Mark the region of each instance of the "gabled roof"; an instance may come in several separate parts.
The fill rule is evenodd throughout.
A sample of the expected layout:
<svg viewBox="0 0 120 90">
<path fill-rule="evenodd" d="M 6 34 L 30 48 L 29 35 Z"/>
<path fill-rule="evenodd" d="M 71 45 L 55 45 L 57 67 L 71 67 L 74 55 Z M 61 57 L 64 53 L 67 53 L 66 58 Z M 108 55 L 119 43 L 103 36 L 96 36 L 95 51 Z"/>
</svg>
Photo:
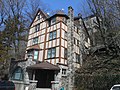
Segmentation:
<svg viewBox="0 0 120 90">
<path fill-rule="evenodd" d="M 46 19 L 49 17 L 49 16 L 40 9 L 39 8 L 37 12 L 34 17 L 34 18 L 31 23 L 29 27 L 31 26 L 39 12 L 43 14 Z"/>
<path fill-rule="evenodd" d="M 51 64 L 48 62 L 43 62 L 33 65 L 27 67 L 27 69 L 37 69 L 50 70 L 60 70 L 60 68 L 58 66 Z"/>
</svg>

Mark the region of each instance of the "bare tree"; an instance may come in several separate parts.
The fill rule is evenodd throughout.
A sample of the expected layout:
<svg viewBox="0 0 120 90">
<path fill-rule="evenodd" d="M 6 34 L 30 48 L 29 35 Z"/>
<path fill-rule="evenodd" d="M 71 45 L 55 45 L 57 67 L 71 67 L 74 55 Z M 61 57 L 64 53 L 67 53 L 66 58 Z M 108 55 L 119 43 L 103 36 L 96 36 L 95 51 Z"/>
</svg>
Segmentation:
<svg viewBox="0 0 120 90">
<path fill-rule="evenodd" d="M 27 19 L 28 17 L 29 23 L 34 19 L 36 12 L 37 14 L 38 9 L 40 9 L 45 12 L 48 12 L 49 11 L 50 13 L 51 9 L 47 7 L 49 7 L 48 4 L 44 4 L 41 0 L 30 0 L 26 2 L 26 7 L 25 12 Z"/>
<path fill-rule="evenodd" d="M 5 12 L 3 11 L 5 11 L 4 7 L 5 8 L 3 1 L 4 0 L 0 0 L 0 26 L 3 24 L 5 16 L 6 16 Z"/>
<path fill-rule="evenodd" d="M 120 81 L 117 79 L 119 78 L 115 79 L 116 76 L 120 77 L 119 75 L 119 71 L 120 65 L 117 63 L 119 63 L 120 53 L 120 32 L 120 19 L 119 21 L 120 14 L 119 9 L 120 11 L 120 1 L 118 0 L 87 0 L 91 12 L 95 15 L 96 19 L 95 25 L 96 24 L 97 24 L 95 28 L 96 28 L 96 33 L 93 34 L 96 34 L 96 40 L 99 41 L 98 38 L 100 38 L 101 43 L 91 47 L 92 52 L 89 52 L 88 57 L 87 55 L 86 60 L 81 68 L 77 71 L 78 77 L 76 74 L 77 78 L 77 81 L 79 89 L 78 90 L 82 89 L 99 90 L 105 90 L 113 84 Z M 99 47 L 97 47 L 101 44 L 103 44 Z M 85 25 L 86 30 L 88 30 Z M 90 37 L 93 37 L 91 34 Z M 91 82 L 91 86 L 90 84 Z M 104 84 L 102 83 L 106 83 Z M 102 85 L 103 84 L 103 86 L 100 85 Z M 100 86 L 98 86 L 99 84 Z M 89 81 L 86 81 L 87 80 Z"/>
</svg>

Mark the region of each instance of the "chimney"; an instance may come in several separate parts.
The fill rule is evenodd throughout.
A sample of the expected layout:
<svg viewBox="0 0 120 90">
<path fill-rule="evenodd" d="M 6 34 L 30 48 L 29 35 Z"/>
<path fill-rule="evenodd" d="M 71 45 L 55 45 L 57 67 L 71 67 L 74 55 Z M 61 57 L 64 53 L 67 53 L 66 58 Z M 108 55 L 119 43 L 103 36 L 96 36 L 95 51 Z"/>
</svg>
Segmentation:
<svg viewBox="0 0 120 90">
<path fill-rule="evenodd" d="M 69 17 L 73 22 L 74 18 L 74 10 L 70 5 L 68 8 L 68 15 Z"/>
<path fill-rule="evenodd" d="M 82 24 L 82 14 L 80 13 L 78 14 L 80 26 L 84 26 Z"/>
<path fill-rule="evenodd" d="M 80 17 L 81 19 L 82 15 L 81 12 L 80 14 L 79 12 L 78 17 Z"/>
</svg>

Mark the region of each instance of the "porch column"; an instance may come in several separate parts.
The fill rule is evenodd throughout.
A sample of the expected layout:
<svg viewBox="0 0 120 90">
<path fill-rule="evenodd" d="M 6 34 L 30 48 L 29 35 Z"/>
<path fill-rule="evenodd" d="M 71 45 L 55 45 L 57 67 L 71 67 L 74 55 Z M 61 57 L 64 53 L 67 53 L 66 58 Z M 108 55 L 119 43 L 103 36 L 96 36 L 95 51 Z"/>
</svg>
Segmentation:
<svg viewBox="0 0 120 90">
<path fill-rule="evenodd" d="M 33 72 L 33 80 L 35 80 L 35 69 Z"/>
</svg>

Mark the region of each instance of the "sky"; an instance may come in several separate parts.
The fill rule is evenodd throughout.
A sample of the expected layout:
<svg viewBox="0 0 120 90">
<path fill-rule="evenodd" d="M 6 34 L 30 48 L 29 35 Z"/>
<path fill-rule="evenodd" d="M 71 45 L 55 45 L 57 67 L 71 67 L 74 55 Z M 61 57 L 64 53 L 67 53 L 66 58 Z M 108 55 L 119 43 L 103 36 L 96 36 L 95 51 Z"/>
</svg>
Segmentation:
<svg viewBox="0 0 120 90">
<path fill-rule="evenodd" d="M 71 6 L 73 7 L 75 15 L 79 14 L 77 13 L 87 14 L 88 10 L 88 6 L 86 0 L 40 0 L 45 4 L 46 4 L 51 8 L 49 9 L 56 10 L 60 10 L 64 9 L 64 12 L 67 13 L 68 11 L 68 7 Z M 48 13 L 49 13 L 49 12 L 48 11 Z"/>
</svg>

